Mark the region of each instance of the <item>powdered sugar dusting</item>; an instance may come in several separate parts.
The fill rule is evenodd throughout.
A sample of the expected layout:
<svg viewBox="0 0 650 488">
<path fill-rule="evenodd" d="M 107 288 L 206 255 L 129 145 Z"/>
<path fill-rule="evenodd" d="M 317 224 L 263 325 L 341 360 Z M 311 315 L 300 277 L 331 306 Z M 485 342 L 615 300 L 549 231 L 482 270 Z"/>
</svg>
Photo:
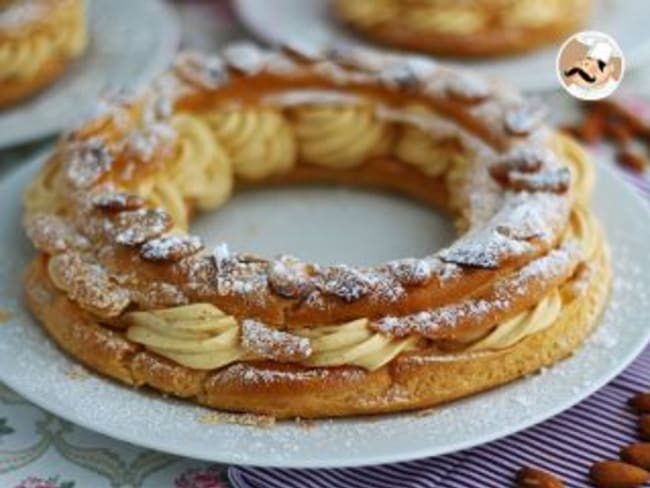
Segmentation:
<svg viewBox="0 0 650 488">
<path fill-rule="evenodd" d="M 104 191 L 99 191 L 91 197 L 92 205 L 101 209 L 112 211 L 134 210 L 143 206 L 145 202 L 144 199 L 137 195 L 129 193 L 108 190 Z"/>
<path fill-rule="evenodd" d="M 440 252 L 440 256 L 443 260 L 465 265 L 486 268 L 497 268 L 507 259 L 532 252 L 536 247 L 529 240 L 535 237 L 548 244 L 567 223 L 570 207 L 566 198 L 549 193 L 534 193 L 520 192 L 507 195 L 501 208 L 486 225 L 470 231 L 450 247 Z"/>
<path fill-rule="evenodd" d="M 25 224 L 25 228 L 27 235 L 37 248 L 52 254 L 65 251 L 71 249 L 84 249 L 90 246 L 87 239 L 78 233 L 70 223 L 61 217 L 49 214 L 36 214 L 28 218 Z"/>
<path fill-rule="evenodd" d="M 571 174 L 569 168 L 561 168 L 561 169 L 536 173 L 512 172 L 509 175 L 509 185 L 512 189 L 520 191 L 564 193 L 570 188 Z"/>
<path fill-rule="evenodd" d="M 258 384 L 269 385 L 276 383 L 281 383 L 288 380 L 303 381 L 317 381 L 327 379 L 331 374 L 341 375 L 349 381 L 355 381 L 364 377 L 366 373 L 361 369 L 352 369 L 335 371 L 327 368 L 315 368 L 303 369 L 296 371 L 289 369 L 272 369 L 254 366 L 250 364 L 239 363 L 227 367 L 218 372 L 212 379 L 216 384 L 223 383 L 240 383 L 244 385 L 254 385 Z"/>
<path fill-rule="evenodd" d="M 307 295 L 314 287 L 311 275 L 318 270 L 312 265 L 308 265 L 295 258 L 284 255 L 278 257 L 270 263 L 268 279 L 271 287 L 273 291 L 281 296 L 289 298 L 295 298 Z"/>
<path fill-rule="evenodd" d="M 130 295 L 128 291 L 116 285 L 111 281 L 106 269 L 97 263 L 85 260 L 81 255 L 74 253 L 67 253 L 54 256 L 50 259 L 50 271 L 53 281 L 67 292 L 70 299 L 76 301 L 83 308 L 105 317 L 113 317 L 118 315 L 130 304 Z"/>
<path fill-rule="evenodd" d="M 149 240 L 140 248 L 140 254 L 144 259 L 152 261 L 176 261 L 199 252 L 203 247 L 200 237 L 182 234 L 178 235 L 173 234 Z"/>
<path fill-rule="evenodd" d="M 171 218 L 163 209 L 137 209 L 139 210 L 128 211 L 118 214 L 115 223 L 115 242 L 125 245 L 132 246 L 141 244 L 148 240 L 159 236 L 171 228 L 172 223 Z"/>
<path fill-rule="evenodd" d="M 96 182 L 99 178 L 110 170 L 114 160 L 114 156 L 104 141 L 98 138 L 92 138 L 84 141 L 70 144 L 67 149 L 66 154 L 66 174 L 67 178 L 75 187 L 86 188 Z"/>
<path fill-rule="evenodd" d="M 505 125 L 507 130 L 514 135 L 523 136 L 527 135 L 534 131 L 542 125 L 543 121 L 549 111 L 541 101 L 533 100 L 509 109 L 505 116 Z"/>
<path fill-rule="evenodd" d="M 260 259 L 251 259 L 243 255 L 231 254 L 226 244 L 223 243 L 215 247 L 212 256 L 216 268 L 215 285 L 219 295 L 230 296 L 235 295 L 259 304 L 264 302 L 267 297 L 267 263 Z"/>
<path fill-rule="evenodd" d="M 243 348 L 257 356 L 282 362 L 294 362 L 306 359 L 312 354 L 312 347 L 309 339 L 271 328 L 266 326 L 260 322 L 253 320 L 244 320 L 242 323 L 242 336 L 241 343 Z"/>
<path fill-rule="evenodd" d="M 227 45 L 223 50 L 223 56 L 229 66 L 246 74 L 250 75 L 258 73 L 264 68 L 266 55 L 267 55 L 258 45 L 250 42 L 240 42 Z"/>
<path fill-rule="evenodd" d="M 439 256 L 445 261 L 461 265 L 482 268 L 499 268 L 505 260 L 510 259 L 514 256 L 520 256 L 533 250 L 532 245 L 525 241 L 514 239 L 492 230 L 486 231 L 482 229 L 479 231 L 470 233 L 459 240 L 450 247 L 440 252 Z"/>
</svg>

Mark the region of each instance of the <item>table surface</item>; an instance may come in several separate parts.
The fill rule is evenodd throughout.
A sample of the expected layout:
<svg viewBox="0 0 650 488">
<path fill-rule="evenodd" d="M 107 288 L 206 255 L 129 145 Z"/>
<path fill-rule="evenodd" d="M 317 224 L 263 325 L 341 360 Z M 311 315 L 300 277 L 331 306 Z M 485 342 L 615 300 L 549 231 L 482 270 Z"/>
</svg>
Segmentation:
<svg viewBox="0 0 650 488">
<path fill-rule="evenodd" d="M 129 445 L 92 432 L 59 419 L 28 402 L 0 383 L 0 484 L 4 487 L 29 488 L 142 488 L 166 487 L 181 488 L 225 488 L 233 486 L 228 479 L 228 467 L 163 454 Z M 184 30 L 183 46 L 210 50 L 227 41 L 248 37 L 245 29 L 239 24 L 226 0 L 189 0 L 173 2 L 169 1 L 177 11 Z M 46 149 L 55 140 L 51 138 L 0 152 L 0 177 Z M 543 96 L 552 108 L 552 121 L 557 123 L 567 121 L 576 113 L 574 101 L 566 94 L 557 92 Z M 642 93 L 650 80 L 650 67 L 625 77 L 623 89 Z"/>
</svg>

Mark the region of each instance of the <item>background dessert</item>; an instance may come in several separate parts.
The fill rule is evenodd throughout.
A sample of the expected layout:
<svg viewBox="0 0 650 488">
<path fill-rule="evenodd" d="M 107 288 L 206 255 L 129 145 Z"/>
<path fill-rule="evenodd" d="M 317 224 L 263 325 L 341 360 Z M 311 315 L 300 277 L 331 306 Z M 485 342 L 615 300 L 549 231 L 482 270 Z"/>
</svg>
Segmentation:
<svg viewBox="0 0 650 488">
<path fill-rule="evenodd" d="M 526 51 L 558 41 L 579 29 L 589 16 L 592 0 L 465 0 L 461 1 L 445 0 L 333 0 L 332 9 L 334 14 L 352 29 L 371 39 L 392 47 L 415 50 L 448 56 L 473 57 L 506 55 Z"/>
<path fill-rule="evenodd" d="M 30 96 L 47 86 L 60 76 L 69 62 L 82 54 L 87 44 L 87 30 L 84 0 L 4 0 L 0 5 L 0 108 L 12 104 Z"/>
</svg>

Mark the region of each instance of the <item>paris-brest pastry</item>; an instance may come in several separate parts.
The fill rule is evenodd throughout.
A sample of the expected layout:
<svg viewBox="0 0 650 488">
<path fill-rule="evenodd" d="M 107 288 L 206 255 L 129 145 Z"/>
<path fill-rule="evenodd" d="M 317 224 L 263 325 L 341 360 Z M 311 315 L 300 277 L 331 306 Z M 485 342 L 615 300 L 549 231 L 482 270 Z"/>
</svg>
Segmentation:
<svg viewBox="0 0 650 488">
<path fill-rule="evenodd" d="M 474 57 L 503 55 L 521 52 L 560 41 L 579 30 L 591 13 L 592 0 L 355 0 L 332 0 L 333 14 L 352 30 L 360 33 L 366 37 L 389 46 L 444 55 Z"/>
<path fill-rule="evenodd" d="M 26 272 L 25 290 L 30 309 L 60 347 L 86 366 L 127 384 L 148 387 L 218 409 L 291 417 L 341 416 L 419 409 L 480 392 L 536 371 L 574 353 L 594 327 L 607 299 L 610 277 L 605 241 L 588 203 L 594 171 L 581 147 L 543 123 L 545 107 L 501 84 L 417 58 L 392 56 L 343 46 L 321 49 L 298 45 L 273 52 L 242 42 L 227 46 L 219 55 L 181 54 L 169 72 L 134 96 L 114 96 L 93 119 L 65 135 L 25 192 L 25 228 L 38 253 Z M 449 213 L 458 226 L 459 238 L 444 249 L 375 266 L 323 265 L 288 255 L 265 258 L 220 244 L 209 248 L 189 232 L 192 215 L 224 205 L 234 190 L 261 185 L 327 183 L 367 187 L 401 193 Z"/>
<path fill-rule="evenodd" d="M 87 30 L 84 0 L 0 0 L 0 108 L 7 106 L 27 98 L 55 81 L 64 71 L 69 62 L 80 55 L 87 45 Z"/>
</svg>

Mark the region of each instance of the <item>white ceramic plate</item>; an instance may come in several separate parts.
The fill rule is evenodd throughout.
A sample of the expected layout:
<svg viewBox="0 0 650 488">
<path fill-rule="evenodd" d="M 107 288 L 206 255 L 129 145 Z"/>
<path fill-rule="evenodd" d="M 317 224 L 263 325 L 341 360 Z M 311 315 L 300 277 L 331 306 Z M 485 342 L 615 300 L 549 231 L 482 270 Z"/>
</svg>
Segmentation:
<svg viewBox="0 0 650 488">
<path fill-rule="evenodd" d="M 95 107 L 101 94 L 109 90 L 132 88 L 149 80 L 167 67 L 179 45 L 180 31 L 175 16 L 166 4 L 158 0 L 87 0 L 90 37 L 90 43 L 87 50 L 80 59 L 68 66 L 63 76 L 40 94 L 18 105 L 0 111 L 0 149 L 51 135 L 78 122 Z"/>
<path fill-rule="evenodd" d="M 258 0 L 234 0 L 234 4 L 243 22 L 259 37 L 268 42 L 275 43 L 285 39 L 312 39 L 316 42 L 325 42 L 329 40 L 345 40 L 357 43 L 367 43 L 361 37 L 357 37 L 337 23 L 328 12 L 328 0 L 275 0 L 271 3 Z M 646 0 L 598 0 L 595 11 L 585 30 L 598 30 L 609 34 L 617 40 L 626 57 L 626 65 L 628 70 L 641 65 L 650 59 L 650 32 L 642 20 L 650 17 L 650 3 Z M 471 61 L 447 58 L 448 64 L 461 64 L 481 73 L 501 77 L 520 89 L 526 91 L 542 91 L 558 89 L 559 85 L 555 72 L 556 56 L 561 43 L 517 56 L 483 61 Z"/>
<path fill-rule="evenodd" d="M 267 430 L 236 425 L 206 425 L 198 421 L 207 409 L 129 388 L 94 375 L 82 381 L 69 374 L 75 363 L 60 352 L 45 335 L 22 305 L 21 273 L 33 253 L 20 227 L 21 216 L 20 193 L 39 161 L 12 172 L 0 184 L 0 208 L 4 209 L 0 225 L 0 307 L 11 310 L 11 319 L 0 327 L 0 380 L 36 404 L 72 422 L 128 442 L 176 454 L 229 463 L 302 467 L 347 466 L 399 461 L 447 453 L 506 436 L 544 420 L 577 403 L 612 379 L 640 352 L 650 337 L 647 319 L 650 315 L 650 263 L 646 257 L 650 236 L 649 216 L 641 201 L 609 170 L 602 170 L 595 204 L 610 240 L 617 278 L 609 310 L 600 329 L 575 356 L 541 374 L 436 410 L 426 417 L 408 414 L 359 419 L 320 421 L 310 430 L 287 422 Z M 306 188 L 262 191 L 240 195 L 219 212 L 202 217 L 195 227 L 210 241 L 213 236 L 231 241 L 236 249 L 272 254 L 281 250 L 324 261 L 373 262 L 402 255 L 420 254 L 449 242 L 452 227 L 440 216 L 399 197 L 332 188 Z"/>
</svg>

